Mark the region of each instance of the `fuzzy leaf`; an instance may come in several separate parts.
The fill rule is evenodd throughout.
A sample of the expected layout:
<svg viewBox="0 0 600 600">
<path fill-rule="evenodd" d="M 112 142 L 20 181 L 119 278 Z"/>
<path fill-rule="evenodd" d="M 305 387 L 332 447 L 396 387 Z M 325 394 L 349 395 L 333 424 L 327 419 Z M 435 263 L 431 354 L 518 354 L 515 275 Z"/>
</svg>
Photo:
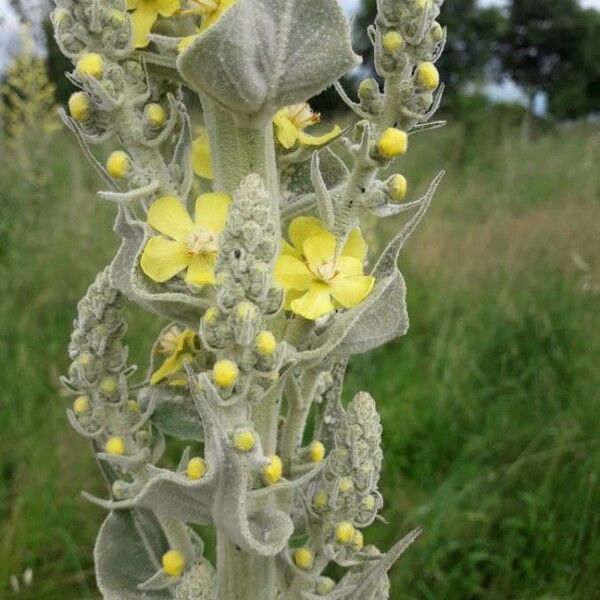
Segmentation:
<svg viewBox="0 0 600 600">
<path fill-rule="evenodd" d="M 259 127 L 268 122 L 278 109 L 287 105 L 301 102 L 321 92 L 357 64 L 360 59 L 353 53 L 350 40 L 350 26 L 339 4 L 333 0 L 239 0 L 189 46 L 178 58 L 177 66 L 184 79 L 195 88 L 235 115 L 240 125 Z"/>
<path fill-rule="evenodd" d="M 132 511 L 116 511 L 108 514 L 99 532 L 94 551 L 97 584 L 105 600 L 160 600 L 174 597 L 169 590 L 140 591 L 137 586 L 152 577 L 161 566 L 161 557 L 169 548 L 161 528 L 156 519 L 149 511 L 136 509 Z"/>
</svg>

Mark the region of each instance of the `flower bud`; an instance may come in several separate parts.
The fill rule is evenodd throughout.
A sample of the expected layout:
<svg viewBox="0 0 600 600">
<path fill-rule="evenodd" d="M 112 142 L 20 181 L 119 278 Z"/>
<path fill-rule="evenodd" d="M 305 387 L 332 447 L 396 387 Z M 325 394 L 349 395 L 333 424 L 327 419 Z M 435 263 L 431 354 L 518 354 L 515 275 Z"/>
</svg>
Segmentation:
<svg viewBox="0 0 600 600">
<path fill-rule="evenodd" d="M 182 575 L 185 568 L 185 556 L 179 550 L 168 550 L 162 557 L 162 564 L 165 574 L 172 577 L 179 577 Z"/>
<path fill-rule="evenodd" d="M 335 538 L 338 543 L 343 544 L 349 544 L 353 539 L 356 531 L 352 523 L 346 521 L 342 521 L 335 526 Z"/>
<path fill-rule="evenodd" d="M 310 443 L 308 454 L 311 461 L 317 463 L 322 462 L 325 456 L 325 447 L 322 442 L 316 440 Z"/>
<path fill-rule="evenodd" d="M 355 530 L 355 532 L 351 542 L 351 547 L 353 551 L 358 552 L 363 548 L 364 544 L 364 540 L 362 532 L 358 530 Z"/>
<path fill-rule="evenodd" d="M 282 462 L 278 455 L 274 455 L 269 456 L 270 463 L 262 468 L 261 474 L 263 482 L 267 485 L 272 485 L 276 483 L 280 480 L 282 473 Z"/>
<path fill-rule="evenodd" d="M 90 410 L 90 405 L 89 400 L 87 396 L 78 396 L 73 403 L 73 410 L 76 415 L 80 416 L 86 413 Z"/>
<path fill-rule="evenodd" d="M 145 111 L 145 116 L 148 122 L 151 126 L 156 128 L 161 127 L 165 123 L 167 116 L 166 112 L 162 105 L 157 103 L 151 103 L 146 106 Z"/>
<path fill-rule="evenodd" d="M 121 437 L 115 436 L 108 439 L 105 444 L 105 450 L 108 454 L 115 455 L 121 455 L 125 454 L 125 446 L 124 441 Z"/>
<path fill-rule="evenodd" d="M 203 321 L 205 325 L 210 326 L 215 324 L 220 314 L 219 309 L 215 306 L 210 306 L 205 312 L 203 316 Z"/>
<path fill-rule="evenodd" d="M 186 470 L 186 474 L 189 479 L 196 480 L 201 479 L 205 475 L 206 471 L 206 464 L 203 458 L 199 457 L 195 457 L 190 459 L 187 465 Z"/>
<path fill-rule="evenodd" d="M 391 159 L 406 154 L 408 147 L 408 137 L 407 133 L 396 128 L 387 128 L 380 138 L 377 144 L 377 148 L 381 156 L 387 159 Z"/>
<path fill-rule="evenodd" d="M 316 585 L 316 591 L 318 595 L 326 595 L 333 591 L 335 585 L 335 581 L 328 577 L 322 576 L 318 578 Z"/>
<path fill-rule="evenodd" d="M 128 155 L 122 151 L 114 151 L 109 156 L 106 164 L 106 168 L 111 177 L 118 179 L 123 177 L 129 172 L 131 164 Z"/>
<path fill-rule="evenodd" d="M 422 88 L 429 91 L 435 90 L 439 85 L 440 80 L 438 71 L 434 64 L 430 62 L 422 62 L 417 68 L 415 79 L 417 84 Z"/>
<path fill-rule="evenodd" d="M 79 58 L 76 64 L 76 71 L 81 75 L 88 75 L 95 78 L 99 78 L 102 76 L 104 61 L 100 54 L 93 52 L 85 53 Z"/>
<path fill-rule="evenodd" d="M 302 547 L 295 550 L 293 555 L 294 561 L 297 567 L 303 570 L 309 570 L 312 568 L 314 560 L 314 553 L 310 548 L 306 547 Z"/>
<path fill-rule="evenodd" d="M 213 375 L 215 383 L 222 388 L 229 388 L 236 382 L 239 372 L 237 365 L 232 361 L 227 359 L 223 359 L 216 362 L 213 367 Z"/>
<path fill-rule="evenodd" d="M 314 507 L 318 510 L 323 510 L 327 507 L 329 499 L 329 495 L 324 491 L 319 491 L 314 494 L 313 499 L 313 503 Z"/>
<path fill-rule="evenodd" d="M 90 100 L 86 93 L 79 91 L 71 95 L 68 101 L 68 105 L 70 114 L 73 119 L 78 122 L 82 122 L 88 119 L 91 113 L 91 109 Z"/>
<path fill-rule="evenodd" d="M 442 27 L 438 22 L 434 22 L 431 28 L 430 33 L 431 38 L 433 42 L 437 43 L 441 42 L 444 36 L 444 31 Z"/>
<path fill-rule="evenodd" d="M 354 487 L 353 481 L 349 477 L 345 477 L 340 479 L 338 488 L 340 492 L 345 493 L 350 492 Z"/>
<path fill-rule="evenodd" d="M 242 429 L 237 431 L 234 435 L 233 440 L 234 447 L 238 450 L 244 452 L 249 452 L 254 446 L 256 442 L 255 434 L 251 430 L 247 429 Z"/>
<path fill-rule="evenodd" d="M 383 36 L 382 43 L 385 51 L 391 54 L 404 47 L 404 40 L 402 36 L 399 32 L 395 31 L 389 31 Z"/>
<path fill-rule="evenodd" d="M 257 351 L 261 354 L 266 355 L 270 355 L 274 353 L 277 347 L 277 343 L 274 335 L 269 331 L 265 330 L 258 333 L 255 340 L 255 346 Z"/>
<path fill-rule="evenodd" d="M 407 181 L 405 177 L 400 174 L 396 174 L 389 179 L 387 183 L 387 191 L 388 195 L 393 201 L 398 202 L 402 201 L 405 198 L 407 190 Z"/>
</svg>

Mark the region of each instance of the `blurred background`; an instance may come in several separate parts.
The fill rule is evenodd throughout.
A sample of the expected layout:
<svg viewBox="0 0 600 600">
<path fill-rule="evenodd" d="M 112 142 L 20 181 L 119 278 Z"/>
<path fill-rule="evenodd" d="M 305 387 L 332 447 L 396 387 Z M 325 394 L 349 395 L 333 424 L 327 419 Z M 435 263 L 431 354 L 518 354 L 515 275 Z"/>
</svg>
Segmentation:
<svg viewBox="0 0 600 600">
<path fill-rule="evenodd" d="M 448 171 L 429 215 L 406 247 L 400 263 L 407 280 L 411 329 L 406 337 L 352 363 L 346 394 L 367 388 L 379 402 L 384 426 L 385 468 L 382 483 L 388 524 L 369 529 L 365 539 L 384 548 L 419 524 L 426 528 L 422 539 L 403 556 L 392 573 L 394 600 L 600 599 L 600 0 L 551 0 L 446 0 L 440 21 L 449 27 L 449 43 L 439 67 L 447 86 L 441 113 L 448 127 L 411 138 L 411 149 L 398 167 L 409 181 L 411 199 L 419 195 L 440 168 Z M 66 368 L 66 348 L 77 302 L 95 275 L 112 257 L 117 243 L 111 227 L 114 208 L 95 199 L 100 183 L 57 118 L 56 107 L 65 103 L 71 91 L 63 73 L 70 68 L 50 39 L 45 0 L 0 0 L 0 599 L 95 599 L 91 550 L 103 513 L 77 496 L 82 488 L 101 495 L 104 487 L 87 445 L 69 427 L 58 377 Z M 364 28 L 374 20 L 375 0 L 351 0 L 344 5 L 354 15 L 355 45 L 365 64 L 343 82 L 351 95 L 361 77 L 370 76 L 371 55 Z M 130 306 L 128 339 L 134 361 L 144 368 L 151 342 L 164 324 Z M 313 101 L 325 119 L 348 123 L 350 118 L 334 94 L 329 91 Z M 372 239 L 384 237 L 399 224 L 383 223 Z"/>
</svg>

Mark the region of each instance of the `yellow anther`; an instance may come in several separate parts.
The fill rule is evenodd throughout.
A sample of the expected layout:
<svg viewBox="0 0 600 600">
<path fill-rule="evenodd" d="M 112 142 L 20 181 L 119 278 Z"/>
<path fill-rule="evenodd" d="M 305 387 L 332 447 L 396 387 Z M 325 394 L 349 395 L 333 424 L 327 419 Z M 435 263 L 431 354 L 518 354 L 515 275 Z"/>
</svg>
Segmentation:
<svg viewBox="0 0 600 600">
<path fill-rule="evenodd" d="M 97 53 L 91 52 L 82 55 L 76 63 L 76 69 L 79 74 L 84 75 L 88 75 L 95 78 L 101 77 L 103 72 L 104 61 L 101 55 Z"/>
<path fill-rule="evenodd" d="M 272 485 L 278 482 L 282 475 L 282 462 L 278 455 L 274 455 L 269 456 L 270 463 L 262 468 L 261 473 L 263 482 L 267 485 Z"/>
<path fill-rule="evenodd" d="M 274 353 L 277 347 L 277 343 L 274 335 L 270 331 L 264 330 L 257 334 L 255 341 L 256 348 L 259 353 L 265 355 L 269 355 Z"/>
<path fill-rule="evenodd" d="M 145 115 L 149 123 L 154 127 L 161 127 L 165 123 L 167 116 L 166 112 L 162 105 L 157 103 L 151 103 L 146 106 L 145 111 Z"/>
<path fill-rule="evenodd" d="M 99 386 L 100 391 L 106 394 L 110 394 L 114 393 L 117 387 L 117 382 L 115 378 L 111 376 L 107 376 L 102 379 Z"/>
<path fill-rule="evenodd" d="M 90 100 L 86 93 L 79 91 L 71 95 L 68 101 L 68 105 L 70 114 L 73 119 L 78 122 L 82 122 L 88 119 L 91 113 L 90 108 Z"/>
<path fill-rule="evenodd" d="M 314 553 L 310 548 L 306 547 L 302 547 L 295 550 L 293 555 L 294 561 L 297 567 L 303 570 L 309 570 L 312 568 L 314 561 Z"/>
<path fill-rule="evenodd" d="M 388 194 L 393 201 L 398 202 L 402 201 L 405 198 L 408 184 L 406 178 L 400 174 L 395 174 L 389 181 Z"/>
<path fill-rule="evenodd" d="M 314 494 L 313 499 L 313 503 L 314 507 L 318 510 L 323 510 L 327 507 L 329 500 L 329 496 L 327 492 L 323 491 L 319 491 Z"/>
<path fill-rule="evenodd" d="M 408 148 L 408 137 L 407 133 L 396 128 L 387 128 L 377 143 L 377 147 L 381 156 L 387 159 L 391 159 L 397 157 L 406 153 Z"/>
<path fill-rule="evenodd" d="M 172 577 L 180 577 L 184 571 L 186 563 L 184 554 L 177 550 L 168 550 L 162 557 L 162 564 L 165 574 Z"/>
<path fill-rule="evenodd" d="M 201 479 L 206 473 L 206 464 L 203 458 L 199 457 L 195 457 L 190 459 L 187 465 L 186 470 L 186 474 L 189 479 L 196 480 Z"/>
<path fill-rule="evenodd" d="M 126 175 L 130 169 L 130 160 L 127 154 L 122 151 L 113 151 L 107 159 L 106 168 L 111 177 L 117 179 Z"/>
<path fill-rule="evenodd" d="M 204 323 L 209 326 L 214 324 L 217 320 L 220 314 L 219 309 L 215 306 L 210 306 L 205 312 L 203 318 Z"/>
<path fill-rule="evenodd" d="M 234 447 L 238 450 L 244 452 L 249 452 L 255 446 L 256 440 L 254 433 L 248 429 L 238 430 L 234 435 L 233 440 Z"/>
<path fill-rule="evenodd" d="M 358 552 L 363 548 L 364 544 L 364 540 L 362 532 L 358 530 L 355 530 L 355 532 L 351 542 L 351 547 L 353 551 Z"/>
<path fill-rule="evenodd" d="M 310 443 L 308 454 L 311 461 L 317 463 L 322 461 L 325 457 L 325 447 L 322 442 L 316 440 Z"/>
<path fill-rule="evenodd" d="M 108 439 L 105 444 L 105 450 L 108 454 L 115 455 L 121 455 L 125 454 L 125 445 L 124 441 L 121 437 L 115 436 Z"/>
<path fill-rule="evenodd" d="M 225 388 L 231 387 L 237 380 L 239 373 L 238 366 L 232 361 L 227 359 L 223 359 L 216 362 L 213 367 L 213 375 L 215 383 L 220 387 Z"/>
<path fill-rule="evenodd" d="M 388 31 L 383 37 L 382 43 L 384 48 L 388 53 L 392 54 L 404 46 L 404 40 L 402 36 L 399 32 L 395 31 Z"/>
<path fill-rule="evenodd" d="M 343 544 L 349 544 L 353 539 L 356 531 L 354 527 L 351 523 L 346 521 L 342 521 L 335 526 L 335 538 L 338 543 Z"/>
<path fill-rule="evenodd" d="M 79 396 L 74 400 L 73 405 L 73 410 L 75 414 L 79 416 L 87 413 L 90 409 L 90 404 L 89 400 L 87 396 Z"/>
<path fill-rule="evenodd" d="M 343 493 L 346 493 L 352 490 L 353 490 L 354 486 L 353 482 L 349 477 L 345 477 L 339 480 L 339 491 Z"/>
<path fill-rule="evenodd" d="M 438 71 L 434 64 L 430 62 L 423 62 L 418 67 L 416 73 L 416 81 L 418 85 L 426 90 L 431 91 L 435 90 L 439 85 L 440 80 Z"/>
</svg>

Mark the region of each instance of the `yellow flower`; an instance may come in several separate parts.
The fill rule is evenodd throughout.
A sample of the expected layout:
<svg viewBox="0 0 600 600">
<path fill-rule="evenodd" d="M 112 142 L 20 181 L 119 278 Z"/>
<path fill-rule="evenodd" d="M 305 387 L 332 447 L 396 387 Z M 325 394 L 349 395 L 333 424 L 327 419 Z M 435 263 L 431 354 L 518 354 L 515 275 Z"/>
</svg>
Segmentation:
<svg viewBox="0 0 600 600">
<path fill-rule="evenodd" d="M 208 179 L 213 179 L 213 171 L 208 132 L 204 129 L 203 129 L 199 136 L 192 142 L 191 162 L 194 173 L 199 176 Z"/>
<path fill-rule="evenodd" d="M 292 148 L 298 141 L 301 145 L 310 146 L 321 146 L 340 135 L 341 129 L 336 125 L 330 132 L 320 136 L 313 136 L 305 133 L 304 129 L 320 122 L 320 115 L 314 112 L 306 102 L 285 107 L 278 111 L 273 119 L 276 130 L 276 136 L 282 146 L 287 149 Z"/>
<path fill-rule="evenodd" d="M 127 8 L 134 11 L 131 14 L 131 22 L 134 45 L 137 49 L 147 46 L 149 42 L 148 36 L 159 15 L 163 17 L 171 17 L 180 7 L 180 0 L 127 0 Z"/>
<path fill-rule="evenodd" d="M 325 230 L 318 219 L 311 217 L 297 217 L 289 225 L 289 235 L 294 247 L 284 241 L 283 249 L 275 267 L 274 276 L 276 282 L 286 290 L 286 309 L 311 320 L 317 319 L 338 307 L 350 308 L 358 305 L 371 293 L 375 278 L 363 274 L 363 263 L 366 253 L 366 244 L 358 229 L 352 231 L 341 253 L 336 254 L 336 239 L 329 231 Z"/>
<path fill-rule="evenodd" d="M 174 374 L 182 371 L 184 360 L 191 357 L 198 344 L 198 339 L 196 333 L 190 329 L 181 331 L 178 327 L 173 326 L 162 335 L 159 341 L 159 347 L 158 351 L 169 355 L 158 369 L 151 376 L 150 382 L 153 386 L 166 378 Z M 170 385 L 185 385 L 186 381 L 185 377 L 180 377 L 170 381 Z"/>
<path fill-rule="evenodd" d="M 147 223 L 156 230 L 173 239 L 157 236 L 150 238 L 141 256 L 141 268 L 146 275 L 157 282 L 166 282 L 187 268 L 186 282 L 196 285 L 212 284 L 215 280 L 214 270 L 219 249 L 219 236 L 225 226 L 228 215 L 228 208 L 231 200 L 228 195 L 220 193 L 206 193 L 197 198 L 195 206 L 195 219 L 192 221 L 183 204 L 174 196 L 165 196 L 156 200 L 149 209 Z"/>
</svg>

